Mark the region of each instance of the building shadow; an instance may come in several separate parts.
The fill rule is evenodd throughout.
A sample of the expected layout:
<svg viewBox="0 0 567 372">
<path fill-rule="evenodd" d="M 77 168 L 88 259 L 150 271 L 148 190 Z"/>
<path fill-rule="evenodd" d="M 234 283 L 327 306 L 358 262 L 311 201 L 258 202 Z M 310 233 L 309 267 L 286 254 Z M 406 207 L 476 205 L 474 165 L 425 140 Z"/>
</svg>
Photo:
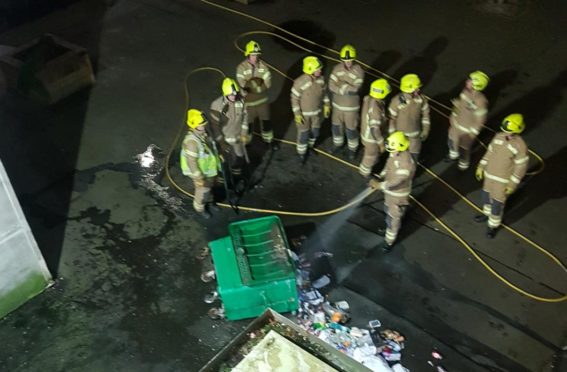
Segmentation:
<svg viewBox="0 0 567 372">
<path fill-rule="evenodd" d="M 0 155 L 33 234 L 53 276 L 57 276 L 76 171 L 76 164 L 87 110 L 90 97 L 90 89 L 85 89 L 49 106 L 32 101 L 15 92 L 7 92 L 0 104 L 0 120 L 3 126 L 2 136 L 0 136 Z M 85 16 L 82 30 L 45 23 L 30 36 L 30 41 L 46 33 L 51 33 L 61 38 L 86 48 L 96 72 L 96 68 L 99 54 L 99 42 L 103 19 L 108 6 L 104 1 L 88 0 L 76 4 Z M 78 21 L 69 19 L 69 24 L 76 25 Z"/>
</svg>

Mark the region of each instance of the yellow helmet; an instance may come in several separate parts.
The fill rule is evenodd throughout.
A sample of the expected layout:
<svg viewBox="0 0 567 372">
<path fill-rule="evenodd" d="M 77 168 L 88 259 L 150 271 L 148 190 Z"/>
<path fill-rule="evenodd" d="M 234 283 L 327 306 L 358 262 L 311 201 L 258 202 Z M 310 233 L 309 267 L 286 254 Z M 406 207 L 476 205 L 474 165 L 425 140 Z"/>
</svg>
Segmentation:
<svg viewBox="0 0 567 372">
<path fill-rule="evenodd" d="M 233 79 L 229 78 L 225 78 L 222 83 L 222 90 L 223 96 L 234 95 L 236 95 L 239 91 L 240 90 L 237 82 Z"/>
<path fill-rule="evenodd" d="M 401 152 L 406 151 L 409 147 L 409 140 L 407 136 L 401 131 L 395 131 L 387 137 L 385 144 L 386 150 L 389 152 Z"/>
<path fill-rule="evenodd" d="M 205 117 L 202 112 L 196 109 L 189 109 L 187 112 L 187 124 L 191 129 L 195 129 L 198 127 L 207 123 L 207 121 Z"/>
<path fill-rule="evenodd" d="M 480 71 L 473 71 L 469 76 L 470 80 L 472 81 L 472 85 L 473 89 L 477 91 L 481 91 L 485 89 L 487 86 L 490 80 L 488 76 L 484 72 Z"/>
<path fill-rule="evenodd" d="M 262 53 L 260 46 L 256 41 L 250 40 L 246 45 L 245 49 L 244 54 L 246 57 L 250 55 L 258 55 Z"/>
<path fill-rule="evenodd" d="M 391 93 L 391 88 L 388 82 L 384 79 L 377 79 L 371 83 L 369 95 L 374 98 L 377 99 L 384 99 L 387 95 Z"/>
<path fill-rule="evenodd" d="M 525 124 L 524 120 L 523 115 L 518 113 L 514 113 L 507 116 L 503 121 L 501 125 L 501 130 L 507 133 L 518 134 L 522 133 L 525 128 Z"/>
<path fill-rule="evenodd" d="M 314 56 L 308 56 L 303 59 L 303 72 L 307 74 L 312 74 L 318 70 L 322 69 L 323 65 L 322 64 L 318 58 Z"/>
<path fill-rule="evenodd" d="M 402 77 L 400 84 L 400 90 L 405 93 L 412 93 L 414 92 L 421 87 L 421 82 L 419 77 L 415 74 L 407 74 Z"/>
<path fill-rule="evenodd" d="M 348 44 L 346 44 L 341 48 L 340 53 L 340 59 L 344 61 L 347 61 L 356 59 L 356 54 L 357 56 L 356 50 L 352 45 Z"/>
</svg>

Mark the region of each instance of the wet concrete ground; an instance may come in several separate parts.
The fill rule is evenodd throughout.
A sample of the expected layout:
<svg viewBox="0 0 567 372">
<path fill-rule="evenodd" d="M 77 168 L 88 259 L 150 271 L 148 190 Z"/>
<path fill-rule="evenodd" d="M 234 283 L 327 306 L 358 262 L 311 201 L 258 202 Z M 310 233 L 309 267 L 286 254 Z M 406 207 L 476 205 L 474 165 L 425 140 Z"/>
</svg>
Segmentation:
<svg viewBox="0 0 567 372">
<path fill-rule="evenodd" d="M 242 57 L 231 43 L 239 33 L 271 28 L 194 1 L 121 0 L 113 4 L 87 0 L 0 35 L 0 44 L 15 46 L 47 31 L 88 47 L 97 71 L 97 85 L 48 108 L 5 93 L 0 108 L 0 154 L 49 267 L 59 278 L 52 288 L 0 321 L 0 339 L 11 340 L 0 349 L 0 371 L 78 371 L 121 370 L 158 371 L 197 370 L 249 322 L 211 322 L 202 298 L 211 288 L 198 280 L 203 264 L 195 257 L 208 241 L 226 235 L 226 223 L 260 215 L 226 211 L 205 224 L 191 212 L 191 201 L 173 189 L 163 175 L 165 156 L 184 122 L 184 75 L 193 68 L 211 64 L 231 74 Z M 262 1 L 252 7 L 223 2 L 335 48 L 346 42 L 355 43 L 363 60 L 397 78 L 409 71 L 423 75 L 425 93 L 448 104 L 469 71 L 480 68 L 493 77 L 487 94 L 491 102 L 489 125 L 495 128 L 503 116 L 516 110 L 525 114 L 528 124 L 525 139 L 546 160 L 545 172 L 529 178 L 508 204 L 504 221 L 565 261 L 566 153 L 565 104 L 567 49 L 563 2 L 508 1 L 503 4 L 480 0 L 457 4 L 440 1 L 407 4 L 391 1 L 296 1 Z M 528 299 L 498 282 L 416 205 L 406 217 L 399 247 L 387 257 L 374 248 L 382 239 L 373 232 L 383 219 L 380 197 L 374 195 L 357 208 L 328 218 L 282 217 L 290 238 L 306 235 L 308 239 L 302 249 L 310 255 L 322 250 L 333 254 L 329 259 L 314 261 L 315 271 L 330 271 L 335 280 L 331 295 L 350 301 L 360 325 L 376 317 L 409 336 L 403 363 L 413 371 L 432 370 L 426 363 L 433 347 L 443 351 L 449 371 L 561 371 L 561 350 L 567 343 L 566 303 L 545 303 Z M 296 162 L 292 146 L 272 155 L 257 141 L 250 147 L 258 186 L 248 192 L 241 203 L 262 208 L 308 211 L 331 209 L 349 201 L 365 188 L 357 173 L 322 156 L 312 156 L 303 168 Z M 493 242 L 484 238 L 484 227 L 472 223 L 473 209 L 422 171 L 415 180 L 415 197 L 458 233 L 500 273 L 517 285 L 540 296 L 557 297 L 567 292 L 565 273 L 519 238 L 502 230 Z M 472 171 L 461 174 L 442 161 L 445 152 L 446 118 L 432 113 L 433 132 L 425 147 L 423 162 L 475 202 L 480 190 Z M 303 54 L 276 39 L 258 36 L 267 60 L 291 76 L 297 76 Z M 289 106 L 289 82 L 276 75 L 272 97 L 277 136 L 294 139 Z M 219 75 L 203 72 L 189 80 L 191 103 L 203 109 L 218 95 Z M 136 157 L 153 144 L 156 164 L 143 168 Z M 180 177 L 173 160 L 172 175 L 184 188 L 191 184 Z M 475 162 L 483 154 L 477 148 Z"/>
</svg>

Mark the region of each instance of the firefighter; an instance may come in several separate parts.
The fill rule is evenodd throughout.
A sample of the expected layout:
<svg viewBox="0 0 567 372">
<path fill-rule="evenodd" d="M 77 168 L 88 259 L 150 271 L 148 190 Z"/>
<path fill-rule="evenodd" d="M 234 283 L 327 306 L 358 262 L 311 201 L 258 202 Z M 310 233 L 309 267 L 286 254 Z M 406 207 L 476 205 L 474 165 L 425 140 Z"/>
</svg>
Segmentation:
<svg viewBox="0 0 567 372">
<path fill-rule="evenodd" d="M 483 213 L 474 217 L 477 223 L 488 221 L 487 238 L 494 238 L 497 230 L 501 223 L 506 200 L 516 189 L 526 173 L 529 160 L 528 147 L 520 135 L 525 127 L 523 116 L 517 113 L 507 115 L 500 126 L 501 132 L 496 134 L 490 143 L 476 170 L 476 177 L 479 181 L 484 180 L 481 196 L 483 208 Z"/>
<path fill-rule="evenodd" d="M 348 45 L 343 46 L 340 52 L 340 58 L 342 62 L 336 65 L 333 69 L 329 79 L 329 90 L 332 94 L 332 119 L 331 117 L 334 153 L 344 146 L 344 134 L 346 126 L 347 147 L 349 151 L 348 156 L 350 160 L 354 160 L 359 146 L 358 119 L 359 121 L 360 99 L 358 94 L 363 82 L 364 72 L 361 66 L 355 62 L 356 56 L 356 50 L 352 45 Z"/>
<path fill-rule="evenodd" d="M 270 109 L 268 91 L 271 86 L 271 73 L 268 67 L 260 58 L 262 52 L 260 46 L 257 42 L 252 40 L 247 43 L 244 52 L 246 59 L 237 66 L 236 75 L 237 81 L 245 93 L 244 99 L 247 110 L 249 127 L 252 128 L 257 119 L 260 123 L 261 135 L 264 142 L 271 146 L 272 150 L 279 150 L 279 144 L 273 140 L 274 135 L 272 125 L 270 118 Z"/>
<path fill-rule="evenodd" d="M 482 92 L 489 83 L 489 77 L 481 71 L 476 71 L 471 73 L 465 84 L 465 87 L 458 97 L 452 100 L 453 106 L 448 134 L 448 142 L 449 152 L 447 157 L 449 161 L 454 161 L 458 159 L 458 169 L 463 171 L 469 168 L 471 147 L 486 122 L 488 109 L 488 102 L 485 96 Z"/>
<path fill-rule="evenodd" d="M 371 83 L 369 95 L 364 96 L 361 114 L 361 138 L 364 149 L 362 161 L 359 166 L 359 173 L 365 177 L 370 177 L 372 170 L 380 154 L 385 151 L 384 140 L 382 133 L 383 127 L 386 123 L 386 109 L 384 100 L 391 92 L 391 88 L 388 82 L 384 79 L 378 79 Z"/>
<path fill-rule="evenodd" d="M 221 146 L 223 152 L 229 155 L 231 172 L 236 177 L 241 176 L 243 167 L 246 162 L 245 157 L 246 154 L 244 144 L 249 142 L 249 131 L 246 106 L 240 94 L 240 89 L 237 82 L 230 78 L 225 78 L 222 83 L 222 96 L 213 101 L 210 107 L 210 115 L 213 121 L 213 132 L 216 140 Z"/>
<path fill-rule="evenodd" d="M 187 113 L 187 123 L 189 130 L 183 141 L 180 156 L 180 162 L 182 173 L 191 178 L 194 184 L 195 190 L 193 202 L 193 206 L 196 212 L 206 219 L 211 217 L 210 210 L 219 211 L 219 207 L 214 202 L 212 192 L 212 187 L 220 169 L 220 160 L 214 150 L 214 145 L 211 143 L 212 139 L 208 136 L 205 128 L 208 123 L 202 112 L 195 109 L 190 109 Z"/>
<path fill-rule="evenodd" d="M 389 127 L 389 134 L 398 131 L 402 131 L 410 139 L 409 150 L 416 163 L 418 161 L 418 157 L 421 150 L 422 143 L 428 137 L 430 130 L 430 109 L 426 97 L 420 94 L 421 80 L 416 74 L 407 74 L 402 77 L 400 84 L 400 88 L 401 92 L 392 98 L 389 107 L 390 118 Z"/>
<path fill-rule="evenodd" d="M 296 149 L 301 161 L 304 162 L 306 157 L 308 147 L 313 148 L 320 133 L 321 121 L 321 110 L 324 118 L 329 118 L 331 111 L 330 101 L 326 92 L 326 87 L 322 72 L 323 65 L 317 57 L 313 56 L 308 56 L 303 59 L 303 74 L 295 80 L 291 89 L 291 104 L 294 117 L 294 121 L 297 127 L 297 145 Z"/>
<path fill-rule="evenodd" d="M 378 234 L 386 236 L 380 247 L 386 252 L 391 251 L 396 240 L 403 216 L 409 203 L 409 198 L 412 188 L 412 182 L 416 168 L 416 164 L 408 150 L 410 146 L 410 139 L 401 131 L 395 131 L 387 137 L 385 145 L 387 151 L 390 153 L 384 168 L 380 174 L 379 178 L 370 179 L 369 186 L 375 189 L 380 190 L 384 193 L 384 210 L 386 214 L 386 227 L 385 231 L 379 229 Z"/>
</svg>

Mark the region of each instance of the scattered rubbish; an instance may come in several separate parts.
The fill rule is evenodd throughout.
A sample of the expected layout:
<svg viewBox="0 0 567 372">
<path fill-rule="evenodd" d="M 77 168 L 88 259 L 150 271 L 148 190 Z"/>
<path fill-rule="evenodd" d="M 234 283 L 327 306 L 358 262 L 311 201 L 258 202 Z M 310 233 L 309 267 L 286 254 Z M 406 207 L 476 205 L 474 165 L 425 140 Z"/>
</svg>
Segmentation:
<svg viewBox="0 0 567 372">
<path fill-rule="evenodd" d="M 350 310 L 350 306 L 349 306 L 348 302 L 344 301 L 338 301 L 340 302 L 336 302 L 334 305 L 341 310 L 345 311 L 349 311 Z"/>
<path fill-rule="evenodd" d="M 379 353 L 386 361 L 391 362 L 399 362 L 401 359 L 401 352 L 404 348 L 405 337 L 398 332 L 387 329 L 379 333 L 384 341 L 384 345 L 379 348 Z"/>
<path fill-rule="evenodd" d="M 443 359 L 443 357 L 440 353 L 436 351 L 432 351 L 431 356 L 432 354 L 432 357 L 436 359 L 441 360 Z"/>
<path fill-rule="evenodd" d="M 376 330 L 383 325 L 376 319 L 368 322 L 369 329 L 354 327 L 349 327 L 345 325 L 351 319 L 349 302 L 343 300 L 332 303 L 317 290 L 330 284 L 331 279 L 329 275 L 324 275 L 310 283 L 310 265 L 302 255 L 290 254 L 296 265 L 296 280 L 298 288 L 298 294 L 299 306 L 296 321 L 303 329 L 357 361 L 374 372 L 404 372 L 409 371 L 400 364 L 404 338 L 398 331 L 386 330 L 380 333 Z"/>
<path fill-rule="evenodd" d="M 312 286 L 317 289 L 323 288 L 329 284 L 330 284 L 331 280 L 329 276 L 328 275 L 324 275 L 318 279 L 314 281 L 313 280 Z"/>
<path fill-rule="evenodd" d="M 202 261 L 203 260 L 210 255 L 210 250 L 208 246 L 204 246 L 206 247 L 203 247 L 197 256 L 197 259 Z"/>
<path fill-rule="evenodd" d="M 294 248 L 298 248 L 302 246 L 303 242 L 308 238 L 304 235 L 302 235 L 296 238 L 291 239 L 291 243 Z"/>
<path fill-rule="evenodd" d="M 204 283 L 208 283 L 215 279 L 216 278 L 216 274 L 214 270 L 210 270 L 201 274 L 201 279 Z"/>
<path fill-rule="evenodd" d="M 371 320 L 370 322 L 369 320 L 369 324 L 368 322 L 370 328 L 375 329 L 381 327 L 381 322 L 378 320 Z"/>
<path fill-rule="evenodd" d="M 333 253 L 328 252 L 324 252 L 320 251 L 322 252 L 316 252 L 314 255 L 315 258 L 329 257 L 333 257 L 334 256 Z"/>
<path fill-rule="evenodd" d="M 218 292 L 214 291 L 215 292 L 207 293 L 209 294 L 205 295 L 204 300 L 205 303 L 210 304 L 214 302 L 218 299 L 219 299 Z"/>
<path fill-rule="evenodd" d="M 224 319 L 224 309 L 222 308 L 210 308 L 207 314 L 212 320 L 215 320 Z"/>
<path fill-rule="evenodd" d="M 399 363 L 392 365 L 391 368 L 393 372 L 409 372 L 409 369 L 408 369 L 404 367 Z"/>
</svg>

